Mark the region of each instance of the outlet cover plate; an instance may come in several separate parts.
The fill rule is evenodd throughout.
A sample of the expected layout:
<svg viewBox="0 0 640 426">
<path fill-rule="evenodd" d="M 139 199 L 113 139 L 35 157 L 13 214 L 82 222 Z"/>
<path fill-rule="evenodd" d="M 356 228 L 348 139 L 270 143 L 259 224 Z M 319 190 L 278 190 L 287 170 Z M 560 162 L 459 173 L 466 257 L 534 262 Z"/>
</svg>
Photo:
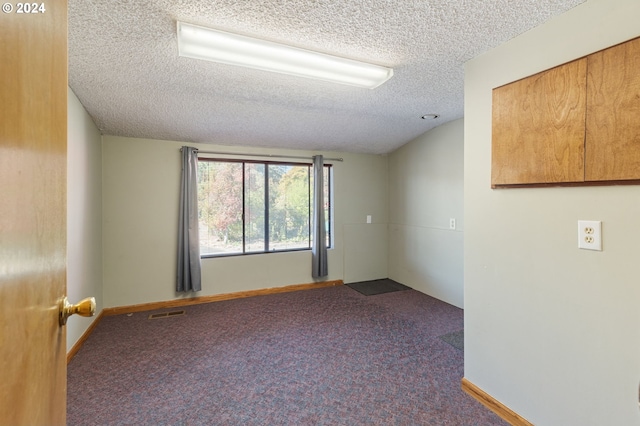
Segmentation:
<svg viewBox="0 0 640 426">
<path fill-rule="evenodd" d="M 578 220 L 578 247 L 581 249 L 602 251 L 602 240 L 601 221 L 592 221 Z"/>
</svg>

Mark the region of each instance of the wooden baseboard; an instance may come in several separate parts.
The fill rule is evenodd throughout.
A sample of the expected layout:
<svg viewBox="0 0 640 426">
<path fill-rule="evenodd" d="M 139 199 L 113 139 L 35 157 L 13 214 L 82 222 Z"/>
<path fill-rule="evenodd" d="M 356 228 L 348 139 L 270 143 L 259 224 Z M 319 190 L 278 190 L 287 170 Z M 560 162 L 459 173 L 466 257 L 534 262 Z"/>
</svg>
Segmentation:
<svg viewBox="0 0 640 426">
<path fill-rule="evenodd" d="M 488 394 L 464 377 L 461 383 L 461 389 L 470 395 L 513 426 L 534 426 L 534 425 Z"/>
<path fill-rule="evenodd" d="M 91 324 L 85 331 L 82 335 L 70 350 L 67 354 L 67 360 L 66 358 L 67 365 L 71 360 L 77 353 L 84 343 L 88 338 L 100 321 L 104 315 L 104 311 L 101 311 Z"/>
<path fill-rule="evenodd" d="M 272 294 L 328 287 L 343 285 L 343 280 L 334 280 L 305 284 L 301 284 L 247 291 L 189 298 L 158 302 L 154 302 L 141 304 L 109 308 L 104 308 L 103 312 L 105 316 L 115 315 L 139 312 L 161 309 L 173 308 L 197 304 L 207 303 L 242 298 Z"/>
</svg>

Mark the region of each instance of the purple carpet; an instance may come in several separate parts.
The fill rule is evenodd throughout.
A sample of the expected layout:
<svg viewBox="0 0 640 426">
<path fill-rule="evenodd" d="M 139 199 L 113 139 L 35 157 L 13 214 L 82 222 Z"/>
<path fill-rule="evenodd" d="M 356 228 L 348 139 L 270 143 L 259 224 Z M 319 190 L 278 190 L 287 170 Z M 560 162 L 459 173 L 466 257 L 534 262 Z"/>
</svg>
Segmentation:
<svg viewBox="0 0 640 426">
<path fill-rule="evenodd" d="M 149 320 L 148 315 L 159 311 L 104 317 L 68 367 L 68 425 L 75 425 L 501 425 L 507 424 L 459 389 L 463 373 L 463 352 L 438 337 L 463 329 L 463 311 L 414 290 L 401 291 L 367 297 L 346 286 L 326 288 L 233 300 L 185 307 L 185 315 Z"/>
</svg>

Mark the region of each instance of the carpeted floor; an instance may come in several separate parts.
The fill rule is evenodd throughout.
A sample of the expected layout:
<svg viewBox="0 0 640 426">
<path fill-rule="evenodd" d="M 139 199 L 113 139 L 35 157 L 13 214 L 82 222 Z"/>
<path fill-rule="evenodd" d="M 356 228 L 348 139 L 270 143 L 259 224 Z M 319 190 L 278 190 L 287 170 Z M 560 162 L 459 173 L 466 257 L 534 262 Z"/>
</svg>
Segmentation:
<svg viewBox="0 0 640 426">
<path fill-rule="evenodd" d="M 186 314 L 149 320 L 150 312 L 104 318 L 68 366 L 68 425 L 324 425 L 507 425 L 503 421 L 461 390 L 460 381 L 463 376 L 463 352 L 442 340 L 441 336 L 460 330 L 464 324 L 462 310 L 413 290 L 400 291 L 368 297 L 343 286 L 233 300 L 185 307 Z"/>
</svg>

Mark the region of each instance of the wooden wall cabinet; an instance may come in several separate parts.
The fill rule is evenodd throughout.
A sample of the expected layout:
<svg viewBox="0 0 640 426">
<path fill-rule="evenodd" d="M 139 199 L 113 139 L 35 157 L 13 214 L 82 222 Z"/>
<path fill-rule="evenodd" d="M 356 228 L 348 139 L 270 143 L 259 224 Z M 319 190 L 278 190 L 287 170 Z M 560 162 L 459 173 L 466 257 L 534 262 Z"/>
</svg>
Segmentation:
<svg viewBox="0 0 640 426">
<path fill-rule="evenodd" d="M 531 185 L 544 185 L 622 183 L 640 183 L 640 37 L 557 67 L 497 88 L 493 90 L 492 131 L 492 187 Z"/>
<path fill-rule="evenodd" d="M 640 179 L 640 38 L 638 38 L 588 56 L 586 132 L 585 181 L 635 180 Z"/>
</svg>

